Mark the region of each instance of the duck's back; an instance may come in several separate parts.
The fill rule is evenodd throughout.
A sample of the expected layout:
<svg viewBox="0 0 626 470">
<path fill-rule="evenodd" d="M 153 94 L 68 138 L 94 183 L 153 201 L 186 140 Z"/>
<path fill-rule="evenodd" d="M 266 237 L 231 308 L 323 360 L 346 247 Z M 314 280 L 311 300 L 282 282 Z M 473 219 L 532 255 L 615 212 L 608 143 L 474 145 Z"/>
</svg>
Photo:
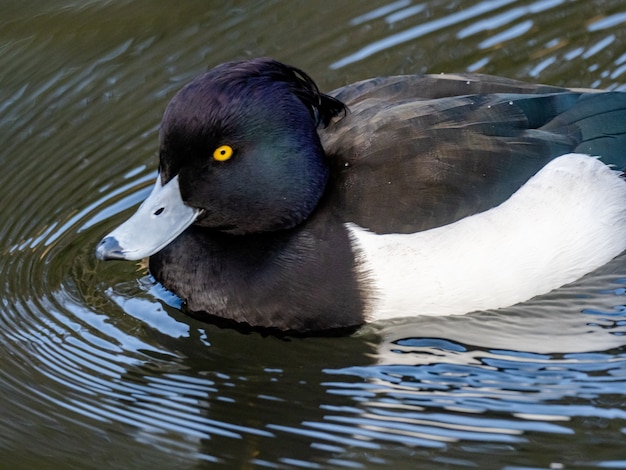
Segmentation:
<svg viewBox="0 0 626 470">
<path fill-rule="evenodd" d="M 463 75 L 403 76 L 377 78 L 349 85 L 330 93 L 349 107 L 350 112 L 319 132 L 324 146 L 333 164 L 333 182 L 328 200 L 346 220 L 378 233 L 408 233 L 448 224 L 464 217 L 490 209 L 505 201 L 529 179 L 555 157 L 571 152 L 596 155 L 619 168 L 626 166 L 626 94 L 537 85 L 491 76 L 467 74 Z"/>
</svg>

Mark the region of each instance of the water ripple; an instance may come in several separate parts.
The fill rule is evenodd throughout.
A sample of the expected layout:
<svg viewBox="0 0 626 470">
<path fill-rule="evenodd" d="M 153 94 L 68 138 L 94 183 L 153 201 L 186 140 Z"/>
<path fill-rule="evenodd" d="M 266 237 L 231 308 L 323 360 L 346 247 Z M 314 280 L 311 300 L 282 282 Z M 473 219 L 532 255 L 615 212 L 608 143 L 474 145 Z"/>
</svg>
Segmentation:
<svg viewBox="0 0 626 470">
<path fill-rule="evenodd" d="M 339 69 L 358 61 L 363 60 L 374 54 L 418 38 L 434 31 L 440 30 L 481 15 L 486 12 L 496 9 L 511 3 L 516 0 L 493 0 L 489 2 L 482 2 L 477 5 L 435 20 L 415 26 L 402 32 L 390 35 L 380 40 L 367 45 L 367 46 L 329 65 L 331 69 Z"/>
</svg>

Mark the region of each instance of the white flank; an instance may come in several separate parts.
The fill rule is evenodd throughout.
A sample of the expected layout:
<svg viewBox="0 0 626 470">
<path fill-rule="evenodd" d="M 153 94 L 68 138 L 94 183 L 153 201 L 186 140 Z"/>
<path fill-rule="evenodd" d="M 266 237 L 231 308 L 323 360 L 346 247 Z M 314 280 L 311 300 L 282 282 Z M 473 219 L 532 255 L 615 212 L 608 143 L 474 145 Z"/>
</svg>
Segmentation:
<svg viewBox="0 0 626 470">
<path fill-rule="evenodd" d="M 361 255 L 359 275 L 372 283 L 374 290 L 368 312 L 370 321 L 413 315 L 449 315 L 508 306 L 528 299 L 574 281 L 606 263 L 626 249 L 626 182 L 614 171 L 594 157 L 577 154 L 567 154 L 552 161 L 533 177 L 508 200 L 493 209 L 461 220 L 449 225 L 414 234 L 377 235 L 353 224 L 346 224 Z"/>
</svg>

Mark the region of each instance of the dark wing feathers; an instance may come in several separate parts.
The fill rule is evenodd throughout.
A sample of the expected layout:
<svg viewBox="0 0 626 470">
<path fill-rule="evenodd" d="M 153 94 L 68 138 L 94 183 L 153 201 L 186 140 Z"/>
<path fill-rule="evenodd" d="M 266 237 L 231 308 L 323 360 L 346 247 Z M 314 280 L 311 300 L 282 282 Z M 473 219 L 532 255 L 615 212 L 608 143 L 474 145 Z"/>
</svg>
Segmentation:
<svg viewBox="0 0 626 470">
<path fill-rule="evenodd" d="M 439 75 L 405 75 L 386 77 L 378 77 L 354 83 L 333 91 L 329 94 L 349 105 L 371 97 L 392 101 L 415 98 L 432 99 L 454 96 L 499 93 L 538 94 L 557 93 L 567 91 L 567 89 L 553 86 L 532 84 L 500 77 L 478 74 L 443 74 Z"/>
<path fill-rule="evenodd" d="M 417 77 L 409 76 L 378 78 L 349 85 L 330 94 L 348 105 L 350 113 L 319 133 L 333 168 L 334 183 L 327 200 L 346 221 L 353 222 L 379 233 L 406 233 L 447 224 L 466 216 L 492 208 L 505 200 L 551 159 L 572 151 L 608 155 L 612 163 L 626 165 L 626 93 L 602 93 L 529 84 L 497 77 L 467 74 Z"/>
<path fill-rule="evenodd" d="M 622 169 L 626 164 L 626 94 L 618 92 L 607 92 L 602 93 L 582 95 L 579 101 L 574 105 L 541 128 L 554 134 L 575 136 L 576 144 L 573 151 L 599 156 L 607 163 L 613 164 Z"/>
</svg>

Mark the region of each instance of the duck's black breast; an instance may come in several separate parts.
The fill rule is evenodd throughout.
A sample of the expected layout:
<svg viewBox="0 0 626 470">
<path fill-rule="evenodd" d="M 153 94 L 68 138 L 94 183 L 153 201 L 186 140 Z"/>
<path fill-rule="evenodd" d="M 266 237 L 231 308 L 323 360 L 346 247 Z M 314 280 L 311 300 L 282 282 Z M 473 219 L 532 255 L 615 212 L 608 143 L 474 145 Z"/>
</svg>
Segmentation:
<svg viewBox="0 0 626 470">
<path fill-rule="evenodd" d="M 473 214 L 487 210 L 503 202 L 553 158 L 573 151 L 602 156 L 604 161 L 624 167 L 626 160 L 623 150 L 626 146 L 626 94 L 575 90 L 532 84 L 490 76 L 468 74 L 464 75 L 412 76 L 377 78 L 346 86 L 330 94 L 349 105 L 350 113 L 320 131 L 322 143 L 333 167 L 333 180 L 329 188 L 332 208 L 346 220 L 379 233 L 409 233 L 447 224 Z"/>
<path fill-rule="evenodd" d="M 202 319 L 218 323 L 225 320 L 258 328 L 302 333 L 342 329 L 361 324 L 365 321 L 367 280 L 357 278 L 357 261 L 346 230 L 342 223 L 329 212 L 322 211 L 315 214 L 309 222 L 293 229 L 276 232 L 242 236 L 231 235 L 196 226 L 192 226 L 168 246 L 150 258 L 150 271 L 159 282 L 185 300 L 187 309 Z"/>
</svg>

